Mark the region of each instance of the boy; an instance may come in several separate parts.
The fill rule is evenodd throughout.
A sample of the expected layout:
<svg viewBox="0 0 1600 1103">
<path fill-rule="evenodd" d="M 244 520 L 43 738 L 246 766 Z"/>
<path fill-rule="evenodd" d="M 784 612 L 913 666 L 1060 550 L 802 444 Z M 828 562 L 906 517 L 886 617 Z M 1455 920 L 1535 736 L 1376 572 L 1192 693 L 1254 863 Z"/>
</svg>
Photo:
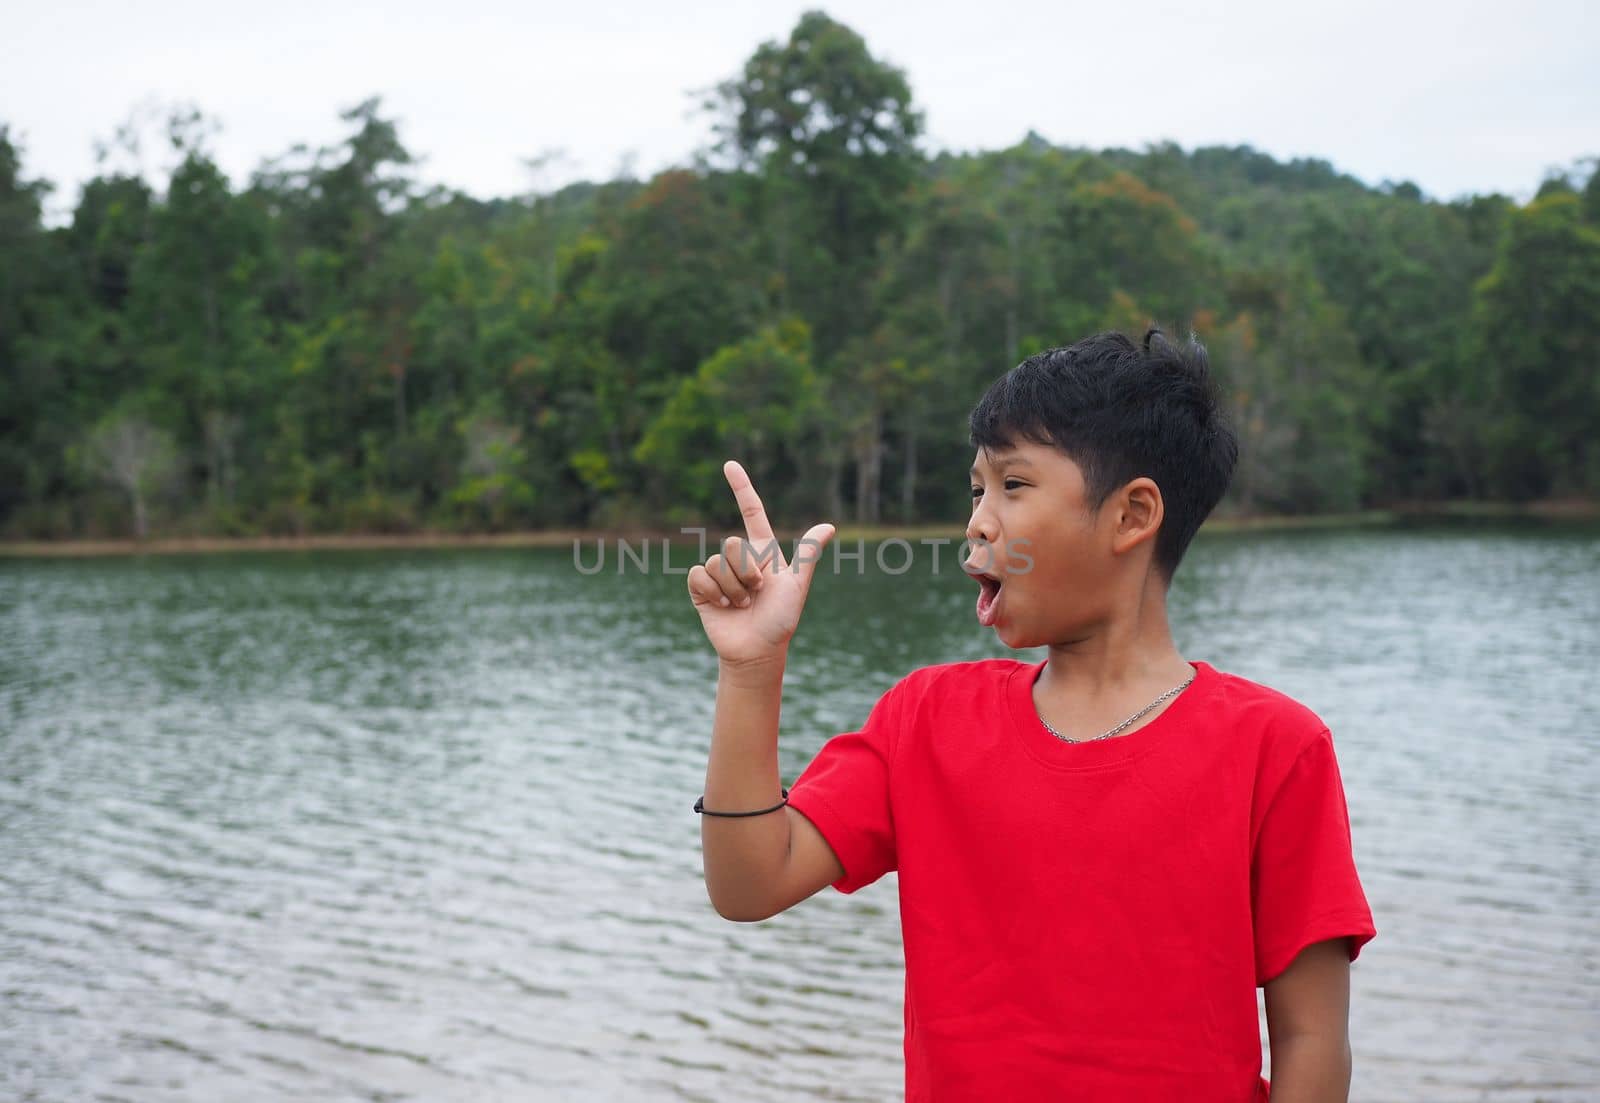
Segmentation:
<svg viewBox="0 0 1600 1103">
<path fill-rule="evenodd" d="M 777 738 L 783 665 L 829 525 L 814 526 L 800 541 L 792 568 L 782 559 L 758 496 L 738 463 L 724 466 L 748 530 L 688 574 L 690 594 L 721 663 L 706 787 L 700 802 L 706 889 L 719 915 L 738 921 L 765 920 L 829 885 L 848 894 L 897 869 L 905 967 L 906 1100 L 1067 1100 L 1302 1103 L 1348 1099 L 1348 965 L 1376 932 L 1354 863 L 1346 802 L 1329 729 L 1312 710 L 1275 690 L 1181 656 L 1169 635 L 1165 593 L 1192 536 L 1226 490 L 1238 455 L 1200 345 L 1179 349 L 1153 328 L 1141 344 L 1110 332 L 1028 358 L 992 385 L 970 416 L 973 504 L 964 567 L 978 584 L 977 618 L 1011 648 L 1049 647 L 1041 663 L 996 659 L 928 666 L 906 675 L 879 699 L 861 730 L 832 737 L 779 801 Z M 1265 987 L 1273 1079 L 1263 1079 L 1255 988 Z"/>
</svg>

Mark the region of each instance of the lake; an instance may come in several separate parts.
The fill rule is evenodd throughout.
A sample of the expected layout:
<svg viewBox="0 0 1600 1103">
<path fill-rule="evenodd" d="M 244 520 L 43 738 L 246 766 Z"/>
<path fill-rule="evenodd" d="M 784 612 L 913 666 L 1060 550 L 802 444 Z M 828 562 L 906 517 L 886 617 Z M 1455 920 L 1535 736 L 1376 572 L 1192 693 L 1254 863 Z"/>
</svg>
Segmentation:
<svg viewBox="0 0 1600 1103">
<path fill-rule="evenodd" d="M 0 1097 L 25 1100 L 888 1100 L 902 1092 L 902 964 L 894 873 L 849 898 L 829 889 L 762 924 L 734 924 L 717 917 L 703 889 L 695 799 L 703 790 L 717 667 L 680 575 L 662 575 L 658 542 L 649 569 L 579 571 L 571 548 L 279 552 L 0 562 Z M 1353 1100 L 1575 1101 L 1600 1099 L 1600 839 L 1593 798 L 1600 781 L 1600 527 L 1533 522 L 1201 534 L 1177 575 L 1169 606 L 1180 652 L 1295 695 L 1330 723 L 1349 801 L 1356 858 L 1379 932 L 1352 968 Z M 974 591 L 947 546 L 937 574 L 924 546 L 908 571 L 880 570 L 869 544 L 861 572 L 819 570 L 790 658 L 779 746 L 786 785 L 831 734 L 856 729 L 883 690 L 918 665 L 1012 654 L 973 618 Z M 693 543 L 673 549 L 675 568 L 693 561 Z"/>
</svg>

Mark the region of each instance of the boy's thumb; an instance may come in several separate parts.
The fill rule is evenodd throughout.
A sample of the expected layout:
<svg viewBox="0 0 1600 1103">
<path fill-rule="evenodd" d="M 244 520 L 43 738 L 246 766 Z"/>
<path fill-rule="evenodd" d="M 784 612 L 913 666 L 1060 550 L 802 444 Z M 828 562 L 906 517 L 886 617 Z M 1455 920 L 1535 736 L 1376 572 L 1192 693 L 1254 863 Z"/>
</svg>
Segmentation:
<svg viewBox="0 0 1600 1103">
<path fill-rule="evenodd" d="M 793 563 L 802 581 L 808 586 L 817 564 L 821 559 L 823 550 L 836 532 L 834 525 L 821 523 L 811 527 L 800 539 L 796 547 Z"/>
</svg>

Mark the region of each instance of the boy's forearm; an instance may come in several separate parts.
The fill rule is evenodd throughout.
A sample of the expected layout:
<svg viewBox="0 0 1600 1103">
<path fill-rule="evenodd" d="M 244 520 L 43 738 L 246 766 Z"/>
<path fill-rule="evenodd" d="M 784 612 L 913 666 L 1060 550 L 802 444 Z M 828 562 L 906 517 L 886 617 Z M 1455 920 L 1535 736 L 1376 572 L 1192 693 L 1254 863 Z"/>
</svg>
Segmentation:
<svg viewBox="0 0 1600 1103">
<path fill-rule="evenodd" d="M 778 734 L 785 655 L 771 662 L 741 667 L 720 663 L 713 732 L 703 799 L 703 807 L 717 811 L 746 811 L 770 807 L 783 799 L 778 759 Z M 718 913 L 729 919 L 763 919 L 789 853 L 790 829 L 785 809 L 764 815 L 736 817 L 702 815 L 702 847 L 707 892 Z"/>
<path fill-rule="evenodd" d="M 1346 1037 L 1305 1034 L 1272 1042 L 1271 1050 L 1270 1091 L 1272 1103 L 1348 1103 L 1352 1064 L 1351 1050 Z"/>
</svg>

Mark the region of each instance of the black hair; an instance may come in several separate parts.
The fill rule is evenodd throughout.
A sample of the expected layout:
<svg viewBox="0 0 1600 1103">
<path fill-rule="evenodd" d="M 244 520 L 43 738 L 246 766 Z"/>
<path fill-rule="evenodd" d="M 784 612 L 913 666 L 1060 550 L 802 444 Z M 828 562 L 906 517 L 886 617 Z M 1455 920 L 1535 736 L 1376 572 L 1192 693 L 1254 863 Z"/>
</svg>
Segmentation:
<svg viewBox="0 0 1600 1103">
<path fill-rule="evenodd" d="M 1084 472 L 1087 510 L 1096 512 L 1112 493 L 1136 477 L 1150 477 L 1161 490 L 1165 516 L 1155 539 L 1153 563 L 1169 583 L 1198 527 L 1221 500 L 1231 480 L 1238 454 L 1237 438 L 1225 418 L 1204 347 L 1192 333 L 1185 347 L 1174 345 L 1158 327 L 1150 327 L 1139 346 L 1120 332 L 1101 332 L 1068 346 L 1047 349 L 1022 361 L 989 387 L 969 416 L 970 444 L 985 451 L 1011 449 L 1018 438 L 1059 448 Z"/>
</svg>

